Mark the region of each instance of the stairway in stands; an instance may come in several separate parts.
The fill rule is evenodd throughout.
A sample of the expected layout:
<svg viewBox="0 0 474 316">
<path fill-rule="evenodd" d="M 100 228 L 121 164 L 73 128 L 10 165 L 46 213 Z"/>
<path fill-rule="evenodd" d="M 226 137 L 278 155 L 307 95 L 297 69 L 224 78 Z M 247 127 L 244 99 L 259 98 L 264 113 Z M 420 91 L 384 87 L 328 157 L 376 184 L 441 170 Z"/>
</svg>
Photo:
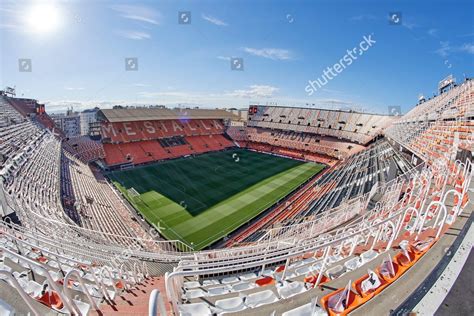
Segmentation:
<svg viewBox="0 0 474 316">
<path fill-rule="evenodd" d="M 148 316 L 149 297 L 153 289 L 158 289 L 162 295 L 163 295 L 168 315 L 171 315 L 171 306 L 167 303 L 165 288 L 164 277 L 151 277 L 140 285 L 135 287 L 131 290 L 125 292 L 115 298 L 115 305 L 104 303 L 100 306 L 100 311 L 91 311 L 90 315 L 101 315 L 105 316 L 112 315 L 127 316 L 131 315 L 136 316 Z"/>
</svg>

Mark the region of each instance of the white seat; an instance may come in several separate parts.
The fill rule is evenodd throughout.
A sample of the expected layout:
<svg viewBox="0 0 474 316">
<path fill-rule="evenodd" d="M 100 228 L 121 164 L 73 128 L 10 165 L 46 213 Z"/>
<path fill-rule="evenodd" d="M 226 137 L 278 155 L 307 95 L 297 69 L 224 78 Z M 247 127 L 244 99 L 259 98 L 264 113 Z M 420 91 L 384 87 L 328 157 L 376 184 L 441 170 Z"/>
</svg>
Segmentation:
<svg viewBox="0 0 474 316">
<path fill-rule="evenodd" d="M 50 261 L 47 263 L 50 267 L 58 269 L 59 268 L 59 264 L 55 261 Z"/>
<path fill-rule="evenodd" d="M 318 261 L 313 257 L 309 257 L 311 258 L 304 259 L 303 262 L 305 264 L 314 263 L 312 262 Z"/>
<path fill-rule="evenodd" d="M 315 267 L 313 266 L 306 266 L 299 268 L 295 270 L 295 274 L 298 276 L 303 275 L 305 275 L 315 270 Z"/>
<path fill-rule="evenodd" d="M 64 277 L 63 276 L 61 273 L 50 270 L 47 272 L 49 272 L 53 280 L 56 282 L 59 280 L 60 280 Z"/>
<path fill-rule="evenodd" d="M 243 281 L 246 281 L 251 280 L 257 278 L 257 275 L 254 273 L 250 273 L 246 274 L 239 276 L 239 279 Z"/>
<path fill-rule="evenodd" d="M 204 280 L 203 282 L 203 286 L 219 285 L 221 283 L 217 280 L 213 279 L 209 280 Z"/>
<path fill-rule="evenodd" d="M 8 266 L 3 264 L 4 263 L 0 263 L 0 271 L 2 271 L 11 272 L 12 270 L 12 268 Z M 6 279 L 6 277 L 2 276 L 0 276 L 0 279 Z"/>
<path fill-rule="evenodd" d="M 328 262 L 329 264 L 337 262 L 343 259 L 343 257 L 339 254 L 331 256 L 328 258 Z"/>
<path fill-rule="evenodd" d="M 16 310 L 5 302 L 0 299 L 0 315 L 3 316 L 14 316 L 16 312 L 14 311 Z"/>
<path fill-rule="evenodd" d="M 304 260 L 300 260 L 295 262 L 294 262 L 289 265 L 289 268 L 296 268 L 301 266 L 305 264 L 303 261 Z"/>
<path fill-rule="evenodd" d="M 372 250 L 368 250 L 360 255 L 360 256 L 362 263 L 363 264 L 364 264 L 371 261 L 377 257 L 378 255 L 378 253 L 376 251 Z"/>
<path fill-rule="evenodd" d="M 245 303 L 250 307 L 254 308 L 263 305 L 272 303 L 278 301 L 278 297 L 275 295 L 273 291 L 269 290 L 253 293 L 248 295 Z"/>
<path fill-rule="evenodd" d="M 316 263 L 312 265 L 312 271 L 320 271 L 322 266 L 322 261 L 320 261 L 316 262 Z"/>
<path fill-rule="evenodd" d="M 296 282 L 287 283 L 282 286 L 277 288 L 279 294 L 282 299 L 290 298 L 291 297 L 304 292 L 306 291 L 306 288 L 302 282 L 300 282 L 296 281 Z"/>
<path fill-rule="evenodd" d="M 190 300 L 191 299 L 202 297 L 208 296 L 207 295 L 207 293 L 201 289 L 190 289 L 192 290 L 187 290 L 184 295 L 186 299 Z"/>
<path fill-rule="evenodd" d="M 74 304 L 75 303 L 79 310 L 82 316 L 83 315 L 88 315 L 88 313 L 90 309 L 90 305 L 87 303 L 77 300 L 73 300 Z"/>
<path fill-rule="evenodd" d="M 357 269 L 361 264 L 360 258 L 356 257 L 353 258 L 345 262 L 344 265 L 345 266 L 347 270 L 351 271 Z"/>
<path fill-rule="evenodd" d="M 226 294 L 230 292 L 229 287 L 226 285 L 220 285 L 222 286 L 218 286 L 210 288 L 207 289 L 208 293 L 209 296 L 213 296 Z"/>
<path fill-rule="evenodd" d="M 103 297 L 103 295 L 102 293 L 96 286 L 89 284 L 86 283 L 85 286 L 90 295 L 94 297 L 99 298 Z M 74 284 L 75 290 L 77 286 L 77 290 L 79 291 L 83 291 L 83 290 L 79 283 L 76 283 Z"/>
<path fill-rule="evenodd" d="M 232 291 L 239 292 L 237 291 L 242 291 L 254 288 L 255 286 L 255 284 L 253 283 L 244 282 L 240 282 L 232 285 Z"/>
<path fill-rule="evenodd" d="M 235 277 L 225 277 L 227 278 L 223 278 L 221 282 L 222 284 L 226 284 L 235 283 L 239 281 L 239 278 Z"/>
<path fill-rule="evenodd" d="M 310 303 L 303 305 L 296 308 L 283 313 L 282 312 L 282 316 L 326 316 L 327 314 L 325 310 L 318 306 L 315 306 L 314 310 L 312 311 L 312 305 L 313 304 Z"/>
<path fill-rule="evenodd" d="M 194 289 L 199 287 L 202 285 L 197 281 L 187 281 L 186 283 L 185 281 L 183 285 L 185 289 Z"/>
<path fill-rule="evenodd" d="M 199 303 L 187 304 L 183 304 L 178 306 L 179 314 L 181 316 L 208 316 L 212 315 L 212 313 L 209 307 L 206 303 L 201 302 Z"/>
<path fill-rule="evenodd" d="M 246 309 L 247 307 L 244 303 L 242 298 L 240 297 L 233 297 L 235 298 L 231 298 L 219 300 L 215 302 L 215 305 L 217 310 L 219 314 L 233 312 L 241 311 Z"/>
<path fill-rule="evenodd" d="M 33 297 L 37 297 L 41 294 L 43 287 L 43 286 L 34 281 L 30 280 L 26 283 L 26 287 L 24 289 L 29 295 Z"/>
<path fill-rule="evenodd" d="M 337 278 L 342 275 L 345 271 L 345 268 L 341 265 L 337 265 L 327 270 L 326 273 L 329 277 L 329 278 L 333 279 Z"/>
</svg>

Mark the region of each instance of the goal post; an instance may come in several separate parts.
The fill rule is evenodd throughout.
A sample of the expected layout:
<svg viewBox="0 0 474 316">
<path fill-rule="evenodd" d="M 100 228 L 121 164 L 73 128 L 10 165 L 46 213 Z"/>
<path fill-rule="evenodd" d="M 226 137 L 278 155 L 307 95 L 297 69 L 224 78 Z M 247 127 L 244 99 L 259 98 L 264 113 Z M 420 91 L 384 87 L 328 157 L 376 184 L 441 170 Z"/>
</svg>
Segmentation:
<svg viewBox="0 0 474 316">
<path fill-rule="evenodd" d="M 132 187 L 128 189 L 127 192 L 131 199 L 132 198 L 134 200 L 138 197 L 140 197 L 140 195 L 138 191 Z"/>
</svg>

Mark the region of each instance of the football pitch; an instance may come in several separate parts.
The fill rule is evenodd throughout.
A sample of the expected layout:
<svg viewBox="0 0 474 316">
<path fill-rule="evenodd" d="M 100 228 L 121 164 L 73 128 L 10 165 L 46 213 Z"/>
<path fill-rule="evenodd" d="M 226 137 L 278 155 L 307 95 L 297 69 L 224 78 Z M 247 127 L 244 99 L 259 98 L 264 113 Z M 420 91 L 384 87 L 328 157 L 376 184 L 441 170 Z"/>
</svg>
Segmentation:
<svg viewBox="0 0 474 316">
<path fill-rule="evenodd" d="M 298 161 L 240 149 L 209 153 L 203 155 L 170 160 L 132 169 L 112 172 L 108 175 L 111 180 L 133 206 L 151 223 L 160 228 L 160 233 L 170 240 L 178 239 L 198 250 L 202 249 L 225 236 L 250 220 L 282 198 L 308 179 L 322 170 L 324 165 Z"/>
</svg>

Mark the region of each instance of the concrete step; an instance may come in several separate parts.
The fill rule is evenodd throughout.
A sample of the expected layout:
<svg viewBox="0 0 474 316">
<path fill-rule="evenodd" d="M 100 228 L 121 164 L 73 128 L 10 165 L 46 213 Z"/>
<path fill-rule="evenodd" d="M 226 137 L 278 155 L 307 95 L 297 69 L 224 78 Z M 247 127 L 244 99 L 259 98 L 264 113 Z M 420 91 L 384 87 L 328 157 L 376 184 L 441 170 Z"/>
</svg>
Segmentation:
<svg viewBox="0 0 474 316">
<path fill-rule="evenodd" d="M 171 307 L 167 301 L 164 281 L 164 277 L 152 277 L 141 284 L 130 290 L 115 298 L 114 304 L 109 304 L 105 302 L 100 305 L 100 311 L 91 311 L 90 315 L 99 315 L 103 316 L 110 315 L 123 315 L 144 316 L 148 315 L 149 296 L 154 289 L 158 289 L 163 296 L 168 315 L 171 315 Z"/>
</svg>

